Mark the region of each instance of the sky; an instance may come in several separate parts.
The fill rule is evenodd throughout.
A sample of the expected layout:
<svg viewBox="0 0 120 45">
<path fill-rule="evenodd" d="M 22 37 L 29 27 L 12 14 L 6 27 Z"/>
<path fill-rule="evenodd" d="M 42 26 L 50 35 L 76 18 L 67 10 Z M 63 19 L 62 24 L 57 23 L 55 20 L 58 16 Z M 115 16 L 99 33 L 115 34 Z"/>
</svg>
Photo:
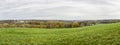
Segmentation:
<svg viewBox="0 0 120 45">
<path fill-rule="evenodd" d="M 21 20 L 30 19 L 45 20 L 91 20 L 106 19 L 120 19 L 120 0 L 0 0 L 0 20 Z"/>
</svg>

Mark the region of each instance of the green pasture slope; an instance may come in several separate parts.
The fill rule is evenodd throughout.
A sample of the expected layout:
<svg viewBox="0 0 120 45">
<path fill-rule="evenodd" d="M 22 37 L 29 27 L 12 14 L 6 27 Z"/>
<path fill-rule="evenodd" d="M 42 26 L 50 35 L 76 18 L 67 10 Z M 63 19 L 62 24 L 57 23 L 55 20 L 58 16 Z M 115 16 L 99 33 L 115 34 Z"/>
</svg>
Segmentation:
<svg viewBox="0 0 120 45">
<path fill-rule="evenodd" d="M 31 28 L 0 28 L 0 45 L 120 45 L 120 23 L 115 23 L 113 24 L 103 24 L 92 26 L 83 27 L 77 28 L 67 28 L 65 29 L 66 28 L 62 29 L 47 29 Z"/>
</svg>

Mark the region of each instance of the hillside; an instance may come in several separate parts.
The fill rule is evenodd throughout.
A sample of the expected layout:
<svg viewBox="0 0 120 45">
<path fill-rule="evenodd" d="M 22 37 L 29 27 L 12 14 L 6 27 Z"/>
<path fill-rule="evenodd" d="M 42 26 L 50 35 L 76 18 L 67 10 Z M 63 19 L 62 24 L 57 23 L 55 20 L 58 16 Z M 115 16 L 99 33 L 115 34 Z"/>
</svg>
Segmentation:
<svg viewBox="0 0 120 45">
<path fill-rule="evenodd" d="M 71 28 L 55 29 L 48 29 L 32 28 L 0 28 L 0 45 L 120 45 L 120 23 L 115 23 L 113 24 L 101 24 L 93 26 L 82 27 L 78 28 Z"/>
</svg>

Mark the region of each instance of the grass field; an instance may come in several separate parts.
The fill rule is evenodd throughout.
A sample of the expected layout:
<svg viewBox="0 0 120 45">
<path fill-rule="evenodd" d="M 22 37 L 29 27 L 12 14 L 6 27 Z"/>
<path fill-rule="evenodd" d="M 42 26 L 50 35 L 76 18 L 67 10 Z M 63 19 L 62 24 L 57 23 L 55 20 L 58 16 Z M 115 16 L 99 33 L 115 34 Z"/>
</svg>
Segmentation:
<svg viewBox="0 0 120 45">
<path fill-rule="evenodd" d="M 0 45 L 120 45 L 120 23 L 115 23 L 113 24 L 101 24 L 93 26 L 82 27 L 78 28 L 67 28 L 65 29 L 66 28 L 62 29 L 47 29 L 31 28 L 0 28 Z"/>
</svg>

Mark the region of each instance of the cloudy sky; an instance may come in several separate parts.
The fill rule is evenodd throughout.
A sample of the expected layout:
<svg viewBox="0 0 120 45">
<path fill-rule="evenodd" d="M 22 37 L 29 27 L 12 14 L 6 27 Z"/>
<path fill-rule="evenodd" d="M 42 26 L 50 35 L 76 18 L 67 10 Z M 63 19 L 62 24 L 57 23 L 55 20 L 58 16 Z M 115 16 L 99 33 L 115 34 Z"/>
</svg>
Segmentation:
<svg viewBox="0 0 120 45">
<path fill-rule="evenodd" d="M 0 0 L 0 20 L 16 19 L 18 20 L 19 19 L 33 19 L 48 20 L 89 20 L 104 19 L 120 19 L 120 0 Z"/>
</svg>

